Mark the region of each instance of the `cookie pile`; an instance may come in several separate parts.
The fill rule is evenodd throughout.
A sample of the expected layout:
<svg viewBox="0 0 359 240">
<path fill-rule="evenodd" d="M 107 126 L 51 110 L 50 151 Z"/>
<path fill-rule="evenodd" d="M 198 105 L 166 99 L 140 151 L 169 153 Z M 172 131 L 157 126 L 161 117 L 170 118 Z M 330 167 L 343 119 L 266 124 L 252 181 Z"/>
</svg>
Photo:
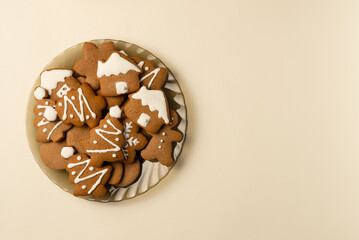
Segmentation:
<svg viewBox="0 0 359 240">
<path fill-rule="evenodd" d="M 43 162 L 49 167 L 56 170 L 67 170 L 70 183 L 75 184 L 74 196 L 86 196 L 91 194 L 97 197 L 102 197 L 110 186 L 127 187 L 135 182 L 141 174 L 141 166 L 144 161 L 158 160 L 162 164 L 170 167 L 173 163 L 172 150 L 172 142 L 178 142 L 182 140 L 182 135 L 179 131 L 173 130 L 178 122 L 178 116 L 174 110 L 169 109 L 166 95 L 162 88 L 167 78 L 167 69 L 163 67 L 155 67 L 153 62 L 135 57 L 130 57 L 123 51 L 119 51 L 115 49 L 113 42 L 107 42 L 97 47 L 94 43 L 86 42 L 82 48 L 83 57 L 77 61 L 72 69 L 51 69 L 43 71 L 40 75 L 41 84 L 34 90 L 34 96 L 37 101 L 34 111 L 35 117 L 34 124 L 37 129 L 36 141 L 41 142 L 40 152 Z"/>
</svg>

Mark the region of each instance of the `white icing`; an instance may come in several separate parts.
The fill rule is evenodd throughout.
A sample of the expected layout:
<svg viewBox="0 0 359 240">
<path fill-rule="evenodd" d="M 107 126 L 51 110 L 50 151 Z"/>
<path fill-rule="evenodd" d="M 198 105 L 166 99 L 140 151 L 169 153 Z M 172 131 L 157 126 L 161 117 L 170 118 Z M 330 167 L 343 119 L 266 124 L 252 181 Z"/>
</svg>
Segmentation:
<svg viewBox="0 0 359 240">
<path fill-rule="evenodd" d="M 90 116 L 88 115 L 86 115 L 86 120 L 89 120 L 90 118 Z"/>
<path fill-rule="evenodd" d="M 98 143 L 95 139 L 93 142 L 93 144 L 97 144 Z"/>
<path fill-rule="evenodd" d="M 103 177 L 106 173 L 108 170 L 107 168 L 82 178 L 81 177 L 85 170 L 89 165 L 90 163 L 90 159 L 87 159 L 87 160 L 80 162 L 76 163 L 72 163 L 68 164 L 68 168 L 70 169 L 79 165 L 81 165 L 85 164 L 85 166 L 81 171 L 76 177 L 74 181 L 75 185 L 76 184 L 80 182 L 94 177 L 98 175 L 101 175 L 95 183 L 90 189 L 87 194 L 91 194 L 96 188 L 100 183 Z"/>
<path fill-rule="evenodd" d="M 49 123 L 50 122 L 45 119 L 47 118 L 43 118 L 37 125 L 39 127 L 45 125 Z"/>
<path fill-rule="evenodd" d="M 157 147 L 160 149 L 163 147 L 159 146 Z"/>
<path fill-rule="evenodd" d="M 149 123 L 151 118 L 148 114 L 144 113 L 142 113 L 138 119 L 137 122 L 138 124 L 144 127 L 147 127 Z"/>
<path fill-rule="evenodd" d="M 149 69 L 149 67 L 147 66 L 143 69 L 146 71 L 150 70 Z"/>
<path fill-rule="evenodd" d="M 94 170 L 94 167 L 90 166 L 92 167 L 89 167 L 89 170 L 92 171 Z"/>
<path fill-rule="evenodd" d="M 72 106 L 75 112 L 78 116 L 79 117 L 81 122 L 83 122 L 85 121 L 84 114 L 84 108 L 83 104 L 84 102 L 86 106 L 90 113 L 93 118 L 96 118 L 96 114 L 92 111 L 86 98 L 83 93 L 83 89 L 79 88 L 77 90 L 79 94 L 78 99 L 79 99 L 80 111 L 78 110 L 72 101 L 68 96 L 64 96 L 63 101 L 64 99 L 64 111 L 63 118 L 61 119 L 66 120 L 67 118 L 67 114 L 68 104 L 69 102 Z"/>
<path fill-rule="evenodd" d="M 37 115 L 42 116 L 43 114 L 43 112 L 39 112 L 39 114 Z"/>
<path fill-rule="evenodd" d="M 37 108 L 40 109 L 45 109 L 44 113 L 43 114 L 44 117 L 49 121 L 55 121 L 57 118 L 57 111 L 51 106 L 38 105 Z"/>
<path fill-rule="evenodd" d="M 45 98 L 46 94 L 46 90 L 45 89 L 41 87 L 37 87 L 34 92 L 34 95 L 35 99 L 40 100 L 44 98 Z"/>
<path fill-rule="evenodd" d="M 162 118 L 167 125 L 169 122 L 167 111 L 167 106 L 165 97 L 163 92 L 159 90 L 149 90 L 144 86 L 142 86 L 140 90 L 136 93 L 132 95 L 132 98 L 141 100 L 142 105 L 145 106 L 149 106 L 150 110 L 152 112 L 156 110 L 158 111 L 158 118 Z"/>
<path fill-rule="evenodd" d="M 116 82 L 115 86 L 116 88 L 116 94 L 120 95 L 121 94 L 127 93 L 128 91 L 128 86 L 126 82 Z"/>
<path fill-rule="evenodd" d="M 150 88 L 154 80 L 161 69 L 159 68 L 157 68 L 155 69 L 141 78 L 140 81 L 141 82 L 151 75 L 153 75 L 152 78 L 148 84 L 148 88 Z M 148 69 L 146 70 L 145 68 L 146 72 Z"/>
<path fill-rule="evenodd" d="M 105 124 L 103 127 L 106 129 L 107 127 L 108 129 L 108 125 Z"/>
<path fill-rule="evenodd" d="M 72 147 L 63 147 L 61 151 L 61 156 L 66 159 L 67 159 L 72 156 L 73 156 L 73 155 L 75 151 L 76 150 Z"/>
<path fill-rule="evenodd" d="M 49 105 L 49 102 L 47 101 L 46 100 L 45 105 Z"/>
<path fill-rule="evenodd" d="M 119 51 L 124 54 L 126 56 L 128 56 L 126 52 L 123 50 Z"/>
<path fill-rule="evenodd" d="M 77 98 L 75 96 L 71 96 L 71 99 L 74 100 Z"/>
<path fill-rule="evenodd" d="M 117 155 L 116 154 L 112 154 L 112 157 L 115 158 L 116 158 Z"/>
<path fill-rule="evenodd" d="M 48 140 L 49 140 L 51 136 L 55 129 L 57 129 L 59 125 L 61 125 L 62 122 L 60 120 L 53 128 L 49 133 L 47 139 Z"/>
<path fill-rule="evenodd" d="M 106 76 L 108 77 L 112 75 L 126 74 L 128 71 L 133 70 L 137 72 L 141 72 L 139 68 L 135 65 L 121 56 L 119 53 L 115 52 L 113 53 L 112 53 L 108 60 L 104 62 L 98 60 L 97 77 L 100 78 Z"/>
<path fill-rule="evenodd" d="M 71 90 L 65 83 L 58 91 L 57 93 L 56 93 L 59 98 L 63 97 L 63 96 L 67 95 L 67 92 Z"/>
<path fill-rule="evenodd" d="M 86 185 L 82 185 L 81 189 L 82 187 L 82 189 L 86 189 Z"/>
<path fill-rule="evenodd" d="M 116 137 L 115 141 L 119 141 L 121 139 L 117 138 Z"/>
<path fill-rule="evenodd" d="M 83 157 L 79 156 L 77 158 L 78 161 L 82 160 L 82 158 Z"/>
<path fill-rule="evenodd" d="M 162 143 L 165 141 L 162 139 L 159 141 Z"/>
<path fill-rule="evenodd" d="M 51 96 L 52 90 L 56 88 L 58 83 L 61 82 L 65 82 L 65 78 L 73 75 L 73 71 L 72 70 L 60 69 L 52 69 L 54 70 L 50 70 L 42 72 L 40 76 L 41 82 L 41 87 L 47 90 Z"/>
<path fill-rule="evenodd" d="M 109 115 L 114 118 L 120 118 L 122 113 L 122 111 L 118 105 L 111 107 L 109 111 Z"/>
<path fill-rule="evenodd" d="M 73 176 L 76 175 L 76 171 L 72 171 L 71 173 Z"/>
<path fill-rule="evenodd" d="M 74 115 L 72 114 L 70 114 L 70 118 L 73 119 L 74 117 Z"/>
<path fill-rule="evenodd" d="M 96 134 L 111 145 L 114 147 L 110 149 L 101 149 L 89 150 L 85 150 L 89 153 L 102 153 L 113 152 L 117 152 L 121 150 L 121 147 L 111 141 L 102 134 L 105 133 L 109 135 L 117 135 L 122 134 L 122 131 L 115 127 L 113 123 L 109 120 L 111 119 L 107 119 L 107 123 L 114 129 L 114 131 L 110 131 L 104 130 L 99 128 L 95 129 Z"/>
<path fill-rule="evenodd" d="M 123 126 L 124 130 L 123 134 L 125 141 L 124 145 L 122 147 L 122 152 L 126 160 L 128 157 L 128 147 L 131 146 L 135 146 L 140 143 L 137 138 L 133 139 L 133 137 L 130 137 L 131 130 L 132 126 L 132 121 L 128 123 L 126 122 L 125 126 L 124 124 Z"/>
<path fill-rule="evenodd" d="M 161 134 L 164 136 L 167 134 L 164 132 Z"/>
<path fill-rule="evenodd" d="M 58 106 L 62 107 L 63 105 L 61 101 L 60 103 L 59 101 Z"/>
<path fill-rule="evenodd" d="M 47 128 L 44 128 L 42 131 L 45 133 L 46 131 L 47 133 Z"/>
<path fill-rule="evenodd" d="M 144 61 L 140 61 L 138 64 L 138 67 L 142 69 L 143 65 L 144 65 Z"/>
</svg>

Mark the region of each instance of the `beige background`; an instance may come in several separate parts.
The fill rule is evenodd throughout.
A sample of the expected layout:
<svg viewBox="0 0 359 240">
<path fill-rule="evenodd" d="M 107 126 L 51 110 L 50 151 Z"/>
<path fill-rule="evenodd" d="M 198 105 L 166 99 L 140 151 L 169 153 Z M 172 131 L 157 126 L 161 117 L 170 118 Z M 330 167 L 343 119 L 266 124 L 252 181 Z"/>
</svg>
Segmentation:
<svg viewBox="0 0 359 240">
<path fill-rule="evenodd" d="M 319 240 L 359 239 L 359 23 L 359 1 L 332 1 L 309 0 L 287 1 L 266 0 L 228 1 L 84 1 L 8 1 L 0 0 L 0 73 L 2 86 L 0 99 L 1 153 L 0 239 L 74 239 L 78 237 L 93 239 L 232 239 L 264 240 L 313 239 Z M 27 98 L 34 80 L 46 64 L 61 51 L 80 42 L 98 38 L 120 39 L 138 44 L 154 53 L 169 66 L 179 81 L 186 97 L 189 119 L 188 139 L 178 163 L 169 175 L 159 185 L 142 196 L 121 203 L 101 204 L 77 199 L 58 188 L 43 174 L 33 159 L 27 144 L 24 121 Z"/>
</svg>

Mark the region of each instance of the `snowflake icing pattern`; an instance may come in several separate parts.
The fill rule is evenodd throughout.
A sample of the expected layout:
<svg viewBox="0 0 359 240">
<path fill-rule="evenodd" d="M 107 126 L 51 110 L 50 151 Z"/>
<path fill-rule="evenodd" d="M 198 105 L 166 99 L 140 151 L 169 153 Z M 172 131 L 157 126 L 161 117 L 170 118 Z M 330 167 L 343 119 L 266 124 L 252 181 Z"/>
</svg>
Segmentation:
<svg viewBox="0 0 359 240">
<path fill-rule="evenodd" d="M 133 137 L 130 137 L 131 130 L 132 126 L 132 122 L 127 123 L 126 121 L 126 124 L 124 126 L 123 135 L 125 139 L 125 143 L 122 147 L 122 151 L 125 158 L 126 160 L 128 157 L 128 149 L 127 151 L 128 146 L 136 146 L 139 142 L 137 138 L 133 139 Z"/>
</svg>

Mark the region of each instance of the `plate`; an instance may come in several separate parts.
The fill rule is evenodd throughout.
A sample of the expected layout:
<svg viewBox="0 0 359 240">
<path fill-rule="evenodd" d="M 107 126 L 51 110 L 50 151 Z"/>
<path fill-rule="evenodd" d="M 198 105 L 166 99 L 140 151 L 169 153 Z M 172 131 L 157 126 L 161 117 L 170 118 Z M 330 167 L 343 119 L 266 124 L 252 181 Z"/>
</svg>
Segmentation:
<svg viewBox="0 0 359 240">
<path fill-rule="evenodd" d="M 88 41 L 98 46 L 105 42 L 112 41 L 117 50 L 124 50 L 130 57 L 137 56 L 144 60 L 150 60 L 158 67 L 166 67 L 168 71 L 168 78 L 163 88 L 166 94 L 170 108 L 176 111 L 179 116 L 179 122 L 176 130 L 180 131 L 183 135 L 182 141 L 177 143 L 173 143 L 173 155 L 175 163 L 170 167 L 165 166 L 156 161 L 146 161 L 142 164 L 141 175 L 138 181 L 126 188 L 115 187 L 111 186 L 107 194 L 101 198 L 97 198 L 92 195 L 80 198 L 88 200 L 102 202 L 115 202 L 133 198 L 146 192 L 158 184 L 169 172 L 175 164 L 182 150 L 186 136 L 187 122 L 187 112 L 184 97 L 179 84 L 170 70 L 163 62 L 148 51 L 134 44 L 119 40 L 104 39 Z M 34 158 L 41 169 L 49 179 L 65 191 L 72 194 L 75 185 L 69 183 L 68 173 L 64 170 L 62 171 L 54 170 L 46 166 L 41 159 L 40 154 L 40 147 L 41 143 L 35 141 L 36 132 L 36 128 L 33 124 L 35 117 L 33 113 L 33 109 L 36 104 L 36 101 L 33 96 L 33 92 L 36 87 L 40 85 L 40 76 L 38 76 L 31 90 L 27 105 L 26 120 L 26 127 L 28 142 Z M 52 60 L 43 70 L 54 68 L 68 68 L 72 69 L 77 60 L 82 57 L 82 47 L 84 43 L 80 43 L 67 49 Z"/>
</svg>

